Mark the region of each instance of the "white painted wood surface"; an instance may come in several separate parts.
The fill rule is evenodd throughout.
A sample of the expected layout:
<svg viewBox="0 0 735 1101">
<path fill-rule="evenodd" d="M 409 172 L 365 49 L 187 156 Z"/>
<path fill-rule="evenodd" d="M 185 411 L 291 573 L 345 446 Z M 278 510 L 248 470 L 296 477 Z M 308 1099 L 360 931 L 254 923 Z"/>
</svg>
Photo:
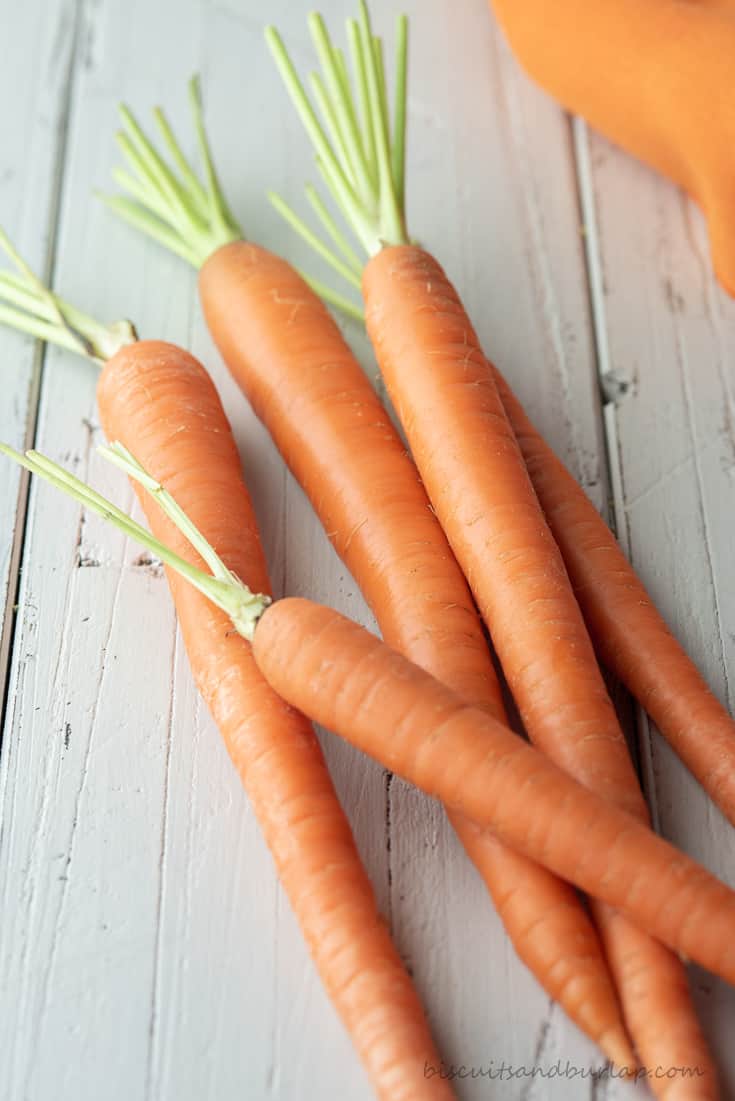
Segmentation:
<svg viewBox="0 0 735 1101">
<path fill-rule="evenodd" d="M 26 506 L 23 480 L 7 465 L 0 468 L 0 600 L 19 609 L 5 618 L 7 701 L 0 769 L 0 1097 L 15 1101 L 175 1101 L 369 1097 L 364 1076 L 317 980 L 239 784 L 193 687 L 164 580 L 128 543 L 45 487 L 34 486 Z M 413 16 L 409 169 L 411 222 L 456 278 L 489 351 L 512 380 L 535 419 L 602 509 L 611 506 L 634 562 L 716 691 L 731 705 L 735 591 L 732 574 L 735 447 L 732 362 L 735 310 L 711 277 L 701 219 L 673 188 L 569 120 L 519 73 L 482 0 L 403 3 Z M 0 69 L 0 217 L 27 257 L 68 297 L 103 317 L 131 316 L 143 334 L 187 343 L 216 376 L 237 434 L 278 591 L 309 594 L 369 624 L 365 606 L 265 435 L 224 371 L 203 326 L 191 271 L 115 223 L 89 193 L 110 183 L 116 102 L 123 97 L 142 114 L 161 101 L 185 128 L 185 79 L 199 69 L 222 179 L 239 216 L 263 243 L 299 260 L 304 255 L 263 199 L 268 185 L 294 197 L 311 171 L 310 155 L 262 42 L 262 20 L 276 21 L 305 59 L 307 0 L 55 0 L 0 0 L 5 62 Z M 563 1018 L 513 956 L 490 904 L 437 807 L 396 781 L 389 792 L 380 770 L 325 735 L 327 756 L 380 900 L 422 994 L 447 1063 L 599 1066 L 591 1045 Z M 133 494 L 93 453 L 98 440 L 92 367 L 1 333 L 0 437 L 18 445 L 29 439 L 129 506 Z M 663 832 L 735 883 L 735 857 L 729 831 L 660 740 L 640 722 L 646 788 Z M 456 1089 L 462 1099 L 633 1098 L 646 1092 L 618 1084 L 595 1087 L 583 1077 L 572 1080 L 463 1081 Z M 722 985 L 694 971 L 696 997 L 723 1069 L 726 1096 L 735 1096 L 735 996 Z M 616 404 L 601 406 L 600 377 L 612 372 L 628 386 Z M 390 28 L 395 5 L 375 0 L 375 19 Z M 331 0 L 321 8 L 340 22 L 353 5 Z M 375 370 L 356 326 L 348 327 L 370 371 Z"/>
</svg>

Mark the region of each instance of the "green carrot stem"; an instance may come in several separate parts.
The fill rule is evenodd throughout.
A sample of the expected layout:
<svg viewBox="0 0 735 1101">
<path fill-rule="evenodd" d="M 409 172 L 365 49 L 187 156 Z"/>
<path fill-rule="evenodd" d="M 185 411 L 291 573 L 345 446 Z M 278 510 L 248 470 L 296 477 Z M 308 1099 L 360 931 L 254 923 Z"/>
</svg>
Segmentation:
<svg viewBox="0 0 735 1101">
<path fill-rule="evenodd" d="M 117 170 L 113 175 L 124 194 L 99 196 L 115 214 L 195 267 L 200 267 L 212 253 L 225 244 L 243 238 L 243 233 L 228 204 L 218 179 L 204 122 L 201 90 L 198 77 L 194 75 L 189 84 L 189 103 L 203 174 L 202 180 L 193 168 L 162 109 L 156 107 L 153 116 L 167 159 L 145 132 L 130 109 L 123 105 L 119 108 L 124 131 L 118 136 L 118 143 L 126 163 L 133 173 Z"/>
<path fill-rule="evenodd" d="M 333 289 L 318 279 L 300 270 L 300 275 L 322 300 L 339 311 L 363 324 L 365 319 L 364 312 L 359 305 Z"/>
<path fill-rule="evenodd" d="M 360 277 L 347 265 L 326 245 L 321 240 L 282 198 L 276 192 L 268 192 L 268 197 L 273 206 L 292 227 L 312 248 L 316 252 L 346 280 L 357 288 L 360 289 Z"/>
<path fill-rule="evenodd" d="M 124 347 L 137 341 L 137 335 L 132 323 L 125 321 L 104 325 L 54 294 L 32 270 L 19 254 L 5 232 L 0 228 L 0 247 L 16 265 L 17 272 L 0 272 L 0 323 L 81 355 L 101 365 Z"/>
<path fill-rule="evenodd" d="M 187 580 L 205 596 L 228 615 L 236 631 L 251 642 L 258 619 L 272 599 L 265 594 L 255 594 L 226 567 L 214 550 L 168 492 L 147 473 L 130 452 L 119 443 L 100 449 L 105 458 L 115 463 L 149 492 L 162 510 L 182 532 L 212 570 L 212 575 L 193 565 L 159 540 L 110 501 L 61 466 L 36 451 L 28 451 L 24 455 L 0 442 L 0 452 L 79 502 L 84 507 L 94 512 L 138 543 Z"/>
<path fill-rule="evenodd" d="M 408 37 L 407 17 L 398 17 L 395 50 L 395 79 L 392 116 L 390 111 L 382 40 L 374 34 L 366 1 L 359 0 L 358 18 L 346 21 L 347 39 L 352 66 L 352 84 L 342 52 L 333 43 L 321 14 L 313 13 L 308 22 L 322 71 L 310 80 L 320 119 L 279 33 L 272 26 L 266 29 L 266 39 L 288 94 L 304 126 L 315 153 L 319 171 L 339 211 L 370 258 L 387 245 L 410 244 L 405 218 L 405 191 Z M 293 229 L 346 280 L 355 286 L 362 265 L 315 190 L 309 186 L 306 195 L 330 243 L 321 239 L 282 198 L 274 204 Z M 348 313 L 357 317 L 357 307 L 350 303 Z"/>
<path fill-rule="evenodd" d="M 341 252 L 349 266 L 358 278 L 361 274 L 363 265 L 328 210 L 324 202 L 315 187 L 308 183 L 305 189 L 306 196 L 322 225 L 336 246 Z"/>
</svg>

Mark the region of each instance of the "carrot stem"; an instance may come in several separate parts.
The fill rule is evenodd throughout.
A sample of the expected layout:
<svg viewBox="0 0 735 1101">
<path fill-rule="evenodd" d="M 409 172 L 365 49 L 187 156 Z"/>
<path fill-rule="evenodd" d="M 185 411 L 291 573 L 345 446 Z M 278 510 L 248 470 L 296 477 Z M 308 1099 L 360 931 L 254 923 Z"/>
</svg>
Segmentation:
<svg viewBox="0 0 735 1101">
<path fill-rule="evenodd" d="M 187 580 L 230 618 L 236 631 L 250 642 L 257 622 L 272 599 L 264 594 L 255 594 L 228 569 L 205 538 L 164 487 L 154 480 L 129 451 L 119 443 L 98 448 L 100 454 L 140 484 L 150 494 L 167 517 L 172 521 L 213 572 L 208 573 L 186 561 L 110 501 L 54 461 L 36 451 L 19 452 L 0 442 L 0 452 L 100 516 L 153 554 Z"/>
<path fill-rule="evenodd" d="M 19 272 L 0 271 L 0 323 L 83 356 L 100 365 L 125 346 L 137 341 L 136 329 L 128 320 L 105 325 L 74 307 L 53 293 L 32 270 L 16 250 L 6 233 L 0 227 L 0 246 L 17 268 Z"/>
<path fill-rule="evenodd" d="M 349 19 L 346 24 L 348 41 L 355 77 L 359 107 L 359 113 L 362 123 L 363 146 L 373 189 L 377 194 L 377 174 L 375 168 L 375 149 L 373 137 L 373 128 L 370 101 L 368 92 L 364 58 L 362 50 L 357 20 Z"/>
<path fill-rule="evenodd" d="M 379 251 L 380 245 L 379 233 L 380 227 L 378 215 L 374 204 L 367 205 L 361 201 L 350 182 L 346 165 L 340 158 L 324 130 L 280 36 L 274 27 L 268 27 L 264 34 L 289 95 L 300 117 L 320 161 L 328 187 L 338 206 L 368 254 Z"/>
<path fill-rule="evenodd" d="M 179 223 L 185 223 L 190 215 L 199 230 L 206 229 L 206 221 L 189 201 L 186 190 L 146 136 L 130 110 L 124 105 L 119 108 L 124 131 L 118 133 L 118 143 L 125 157 L 138 173 L 145 186 L 159 196 L 163 203 L 171 210 L 173 218 Z"/>
<path fill-rule="evenodd" d="M 393 136 L 391 148 L 392 171 L 397 203 L 402 211 L 405 206 L 405 162 L 407 107 L 408 45 L 408 20 L 405 14 L 397 17 L 395 74 L 396 82 L 394 95 Z"/>
<path fill-rule="evenodd" d="M 189 97 L 194 125 L 207 182 L 206 194 L 213 222 L 221 233 L 224 239 L 223 243 L 230 240 L 242 238 L 243 234 L 229 207 L 219 182 L 210 147 L 203 115 L 203 105 L 199 75 L 195 74 L 189 81 Z M 159 108 L 159 116 L 164 113 Z"/>
<path fill-rule="evenodd" d="M 325 122 L 323 126 L 278 32 L 270 26 L 265 36 L 288 93 L 314 148 L 318 168 L 336 205 L 368 256 L 374 256 L 387 244 L 409 244 L 405 220 L 405 181 L 408 49 L 408 19 L 399 15 L 397 22 L 395 56 L 395 82 L 392 119 L 389 108 L 382 40 L 373 34 L 367 4 L 360 0 L 359 18 L 346 21 L 347 38 L 352 61 L 355 91 L 351 88 L 342 56 L 331 43 L 322 15 L 311 15 L 309 23 L 324 77 L 312 74 L 310 81 L 316 103 Z M 307 198 L 326 232 L 358 276 L 362 266 L 313 187 L 307 189 Z M 281 198 L 275 206 L 291 227 L 342 275 L 330 249 Z M 349 312 L 356 317 L 358 307 L 350 305 Z"/>
<path fill-rule="evenodd" d="M 207 194 L 206 189 L 194 172 L 185 155 L 163 111 L 159 106 L 153 109 L 153 117 L 159 129 L 162 138 L 190 191 L 194 193 L 202 204 L 207 202 Z"/>
<path fill-rule="evenodd" d="M 337 225 L 318 192 L 313 185 L 307 183 L 305 194 L 321 223 L 357 277 L 361 276 L 363 265 L 346 238 Z"/>
<path fill-rule="evenodd" d="M 282 217 L 307 244 L 331 266 L 339 274 L 352 285 L 359 289 L 361 285 L 359 276 L 335 254 L 285 201 L 278 193 L 269 190 L 268 199 Z"/>
<path fill-rule="evenodd" d="M 337 310 L 364 324 L 364 311 L 351 300 L 337 292 L 317 278 L 300 271 L 300 275 L 313 291 L 326 303 L 332 306 Z"/>
<path fill-rule="evenodd" d="M 363 201 L 375 202 L 378 198 L 371 180 L 357 128 L 355 107 L 345 72 L 341 70 L 324 21 L 320 13 L 312 13 L 309 18 L 309 26 L 314 44 L 321 64 L 326 85 L 319 85 L 325 89 L 324 97 L 330 105 L 340 158 L 345 168 L 349 167 L 357 193 Z"/>
<path fill-rule="evenodd" d="M 130 109 L 122 104 L 119 110 L 124 130 L 118 134 L 118 143 L 128 166 L 135 175 L 117 169 L 112 175 L 124 194 L 99 196 L 114 213 L 197 268 L 222 245 L 243 238 L 243 232 L 226 200 L 217 175 L 206 131 L 199 78 L 195 76 L 189 81 L 189 102 L 204 178 L 200 179 L 184 152 L 164 112 L 158 107 L 153 114 L 163 145 L 173 163 L 168 162 L 145 132 Z"/>
</svg>

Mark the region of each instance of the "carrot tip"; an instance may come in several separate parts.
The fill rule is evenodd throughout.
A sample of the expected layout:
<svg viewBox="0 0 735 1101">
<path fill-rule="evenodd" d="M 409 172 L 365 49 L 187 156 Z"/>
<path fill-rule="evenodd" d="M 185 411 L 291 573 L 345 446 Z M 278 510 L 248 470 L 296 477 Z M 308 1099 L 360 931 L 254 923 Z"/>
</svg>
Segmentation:
<svg viewBox="0 0 735 1101">
<path fill-rule="evenodd" d="M 627 1034 L 622 1026 L 616 1026 L 605 1031 L 598 1041 L 599 1046 L 618 1072 L 623 1073 L 625 1077 L 631 1077 L 635 1072 L 638 1066 L 638 1062 Z"/>
</svg>

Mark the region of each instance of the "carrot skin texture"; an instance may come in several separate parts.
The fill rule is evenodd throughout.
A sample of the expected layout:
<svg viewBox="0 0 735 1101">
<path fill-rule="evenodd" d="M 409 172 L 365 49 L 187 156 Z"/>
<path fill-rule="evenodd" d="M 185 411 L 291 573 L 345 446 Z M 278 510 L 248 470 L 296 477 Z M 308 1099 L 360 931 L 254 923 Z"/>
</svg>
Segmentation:
<svg viewBox="0 0 735 1101">
<path fill-rule="evenodd" d="M 591 903 L 618 988 L 626 991 L 625 1005 L 631 1033 L 637 1037 L 639 1049 L 644 1052 L 665 1053 L 668 1067 L 688 1067 L 694 1071 L 692 1078 L 681 1075 L 648 1080 L 652 1093 L 666 1101 L 720 1101 L 721 1096 L 716 1068 L 696 1015 L 690 1009 L 690 993 L 686 972 L 678 957 L 658 941 L 642 932 L 612 908 L 593 899 Z M 666 1023 L 665 1047 L 661 1047 L 660 1022 Z M 619 922 L 625 925 L 622 936 L 616 926 Z M 678 1006 L 686 1007 L 685 1011 L 672 1012 Z M 655 976 L 658 981 L 650 982 L 650 976 Z"/>
<path fill-rule="evenodd" d="M 486 359 L 458 295 L 435 259 L 415 246 L 386 247 L 366 265 L 363 281 L 367 327 L 383 375 L 431 501 L 479 605 L 529 737 L 561 766 L 611 801 L 623 802 L 630 813 L 644 814 L 643 801 L 625 741 L 601 674 L 560 553 L 548 528 Z"/>
<path fill-rule="evenodd" d="M 606 688 L 560 552 L 542 510 L 496 384 L 495 377 L 455 289 L 435 259 L 414 245 L 385 248 L 366 265 L 363 280 L 367 326 L 381 370 L 429 495 L 486 622 L 529 736 L 555 763 L 592 790 L 646 822 L 647 811 L 624 737 Z M 688 1018 L 690 1034 L 700 1036 L 693 1055 L 706 1066 L 708 1086 L 716 1097 L 717 1078 L 689 998 L 682 998 L 683 969 L 678 960 L 656 970 L 661 953 L 651 944 L 648 983 L 624 984 L 622 970 L 615 976 L 626 1022 L 642 1060 L 647 1066 L 672 1065 L 665 1023 L 650 1024 L 648 1008 L 667 1004 L 657 996 L 664 982 L 671 998 L 670 1017 Z M 643 953 L 640 932 L 599 905 L 595 912 L 604 940 L 621 942 L 607 960 L 618 961 Z M 668 1079 L 654 1083 L 660 1098 L 670 1094 Z"/>
<path fill-rule="evenodd" d="M 288 263 L 254 244 L 238 242 L 218 249 L 200 270 L 200 293 L 207 322 L 225 361 L 310 500 L 332 542 L 371 606 L 385 641 L 469 701 L 505 721 L 500 686 L 469 589 L 429 503 L 415 467 L 382 404 L 322 302 Z M 618 1065 L 633 1065 L 634 1057 L 623 1026 L 617 997 L 593 923 L 574 890 L 466 821 L 450 813 L 451 822 L 482 877 L 521 958 L 563 1008 Z"/>
<path fill-rule="evenodd" d="M 578 483 L 539 434 L 505 380 L 494 370 L 500 396 L 514 431 L 543 511 L 558 545 L 599 656 L 644 707 L 664 737 L 730 821 L 735 824 L 735 722 L 707 686 L 697 668 L 675 639 L 611 532 Z"/>
<path fill-rule="evenodd" d="M 337 553 L 357 579 L 389 645 L 410 646 L 417 664 L 444 655 L 434 675 L 456 681 L 455 689 L 468 699 L 493 699 L 500 707 L 500 692 L 468 587 L 453 557 L 408 455 L 383 406 L 323 303 L 287 262 L 250 242 L 238 242 L 219 248 L 200 270 L 200 293 L 207 323 L 223 358 L 314 507 Z M 410 518 L 412 533 L 408 538 L 394 517 Z M 433 623 L 443 623 L 437 638 Z M 419 602 L 415 596 L 417 590 L 427 595 Z M 459 652 L 444 644 L 450 639 Z"/>
<path fill-rule="evenodd" d="M 286 598 L 267 608 L 256 629 L 252 647 L 256 662 L 268 682 L 290 703 L 421 789 L 491 830 L 508 845 L 615 908 L 653 936 L 732 983 L 735 979 L 735 892 L 623 810 L 600 798 L 485 712 L 468 707 L 446 687 L 358 625 L 333 611 L 301 598 Z"/>
<path fill-rule="evenodd" d="M 732 821 L 735 810 L 735 753 L 735 724 L 705 684 L 699 672 L 669 630 L 611 532 L 580 486 L 536 429 L 502 374 L 491 364 L 496 385 L 540 503 L 560 551 L 598 654 L 645 708 L 676 751 Z M 688 1006 L 689 994 L 685 971 L 679 960 L 652 939 L 629 925 L 621 931 L 621 916 L 594 901 L 592 905 L 610 966 L 623 999 L 627 1023 L 645 1062 L 657 1061 L 662 1038 L 659 1021 L 666 1018 L 665 1051 L 670 1066 L 696 1066 L 702 1073 L 695 1079 L 657 1079 L 653 1091 L 667 1101 L 686 1101 L 691 1097 L 716 1101 L 720 1095 L 717 1072 L 697 1019 L 688 1008 L 672 1017 L 671 1005 Z M 646 975 L 661 976 L 661 981 L 645 982 Z"/>
<path fill-rule="evenodd" d="M 382 920 L 311 725 L 272 691 L 257 670 L 250 646 L 234 632 L 228 617 L 174 572 L 167 571 L 183 636 L 197 684 L 218 725 L 250 799 L 323 982 L 350 1033 L 379 1096 L 389 1101 L 446 1100 L 453 1096 L 446 1082 L 425 1079 L 424 1062 L 439 1063 L 418 998 Z M 104 368 L 98 385 L 98 402 L 107 439 L 122 441 L 157 480 L 164 484 L 226 562 L 254 591 L 269 592 L 270 585 L 253 508 L 241 475 L 239 456 L 216 390 L 202 365 L 181 349 L 159 342 L 141 342 L 118 353 Z M 189 544 L 146 493 L 137 491 L 153 533 L 188 560 L 203 566 Z"/>
<path fill-rule="evenodd" d="M 489 832 L 479 827 L 464 815 L 447 808 L 449 819 L 482 877 L 496 910 L 507 929 L 512 931 L 512 941 L 515 951 L 537 977 L 542 976 L 544 988 L 564 1009 L 568 1016 L 590 1036 L 616 1067 L 623 1069 L 636 1067 L 636 1060 L 622 1017 L 616 990 L 605 958 L 600 958 L 600 937 L 585 910 L 575 889 L 566 882 L 501 842 Z"/>
</svg>

